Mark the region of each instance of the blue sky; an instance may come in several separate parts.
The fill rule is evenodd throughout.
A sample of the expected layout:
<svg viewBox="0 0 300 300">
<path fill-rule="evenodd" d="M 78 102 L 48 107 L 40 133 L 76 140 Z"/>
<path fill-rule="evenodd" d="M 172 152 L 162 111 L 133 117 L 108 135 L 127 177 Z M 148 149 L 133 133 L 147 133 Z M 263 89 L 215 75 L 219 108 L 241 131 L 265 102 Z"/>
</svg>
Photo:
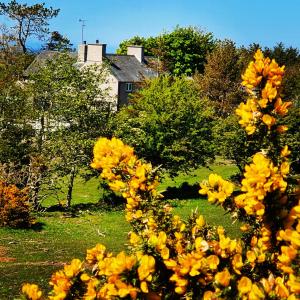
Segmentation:
<svg viewBox="0 0 300 300">
<path fill-rule="evenodd" d="M 148 37 L 157 35 L 164 31 L 171 31 L 176 25 L 185 26 L 197 26 L 206 31 L 212 32 L 216 38 L 222 39 L 227 38 L 231 39 L 239 45 L 248 45 L 254 42 L 259 43 L 264 46 L 272 46 L 281 41 L 287 46 L 292 46 L 300 48 L 300 0 L 254 0 L 250 1 L 244 0 L 84 0 L 55 0 L 27 1 L 19 0 L 18 2 L 31 4 L 39 2 L 45 2 L 47 6 L 61 9 L 58 17 L 50 21 L 50 31 L 57 30 L 68 37 L 76 46 L 81 40 L 81 26 L 79 19 L 87 19 L 84 34 L 84 39 L 91 43 L 98 39 L 103 43 L 106 43 L 110 52 L 114 52 L 120 42 L 135 35 Z M 0 17 L 0 22 L 7 21 Z"/>
</svg>

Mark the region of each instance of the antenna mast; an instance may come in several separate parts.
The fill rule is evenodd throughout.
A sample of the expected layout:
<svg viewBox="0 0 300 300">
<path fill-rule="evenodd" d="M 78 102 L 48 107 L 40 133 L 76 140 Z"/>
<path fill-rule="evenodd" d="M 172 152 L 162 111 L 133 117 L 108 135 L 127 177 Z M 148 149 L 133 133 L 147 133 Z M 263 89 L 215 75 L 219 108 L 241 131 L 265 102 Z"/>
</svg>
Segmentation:
<svg viewBox="0 0 300 300">
<path fill-rule="evenodd" d="M 86 27 L 86 26 L 85 22 L 88 20 L 80 19 L 79 20 L 80 24 L 81 22 L 81 33 L 82 43 L 83 45 L 84 37 L 84 27 Z"/>
</svg>

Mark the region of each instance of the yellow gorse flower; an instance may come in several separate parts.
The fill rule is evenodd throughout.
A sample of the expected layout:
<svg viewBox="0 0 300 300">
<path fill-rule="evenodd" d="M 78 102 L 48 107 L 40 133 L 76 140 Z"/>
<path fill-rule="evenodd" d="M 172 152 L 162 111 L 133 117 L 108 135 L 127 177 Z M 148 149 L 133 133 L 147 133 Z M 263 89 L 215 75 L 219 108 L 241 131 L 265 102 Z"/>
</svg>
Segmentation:
<svg viewBox="0 0 300 300">
<path fill-rule="evenodd" d="M 224 287 L 227 287 L 228 286 L 230 282 L 231 276 L 227 268 L 225 268 L 222 272 L 218 272 L 215 276 L 215 280 L 216 282 Z"/>
<path fill-rule="evenodd" d="M 242 83 L 248 90 L 250 97 L 245 104 L 242 102 L 236 110 L 236 114 L 240 117 L 239 124 L 245 128 L 246 132 L 250 135 L 254 134 L 260 122 L 268 127 L 269 131 L 276 122 L 276 117 L 269 114 L 264 114 L 262 110 L 267 108 L 269 104 L 273 105 L 270 112 L 283 116 L 287 113 L 287 109 L 291 104 L 291 102 L 287 102 L 283 103 L 280 97 L 280 92 L 283 74 L 284 74 L 284 67 L 279 67 L 275 60 L 270 60 L 269 58 L 265 58 L 261 50 L 257 50 L 254 56 L 255 61 L 250 63 L 243 76 L 242 74 L 243 81 Z M 257 92 L 259 85 L 261 88 L 261 94 Z M 280 127 L 278 132 L 282 133 L 283 131 L 281 127 Z M 264 81 L 264 86 L 260 86 Z M 274 99 L 276 103 L 273 103 Z"/>
<path fill-rule="evenodd" d="M 262 114 L 259 110 L 258 105 L 256 100 L 252 98 L 253 99 L 248 99 L 246 103 L 240 103 L 240 104 L 236 110 L 236 114 L 240 117 L 239 124 L 243 127 L 245 128 L 246 132 L 250 135 L 254 133 L 256 129 L 256 124 L 260 118 Z"/>
<path fill-rule="evenodd" d="M 216 174 L 210 174 L 209 177 L 208 182 L 204 181 L 200 184 L 201 189 L 200 189 L 199 193 L 202 195 L 207 195 L 208 197 L 208 201 L 213 203 L 217 202 L 222 203 L 232 194 L 234 186 L 231 182 L 225 180 L 220 176 Z"/>
<path fill-rule="evenodd" d="M 86 259 L 88 263 L 93 264 L 97 263 L 97 262 L 102 260 L 104 257 L 106 251 L 106 247 L 105 246 L 101 244 L 97 244 L 94 248 L 90 249 L 87 250 L 87 252 Z"/>
<path fill-rule="evenodd" d="M 263 200 L 268 193 L 276 190 L 277 189 L 283 193 L 288 185 L 284 179 L 286 175 L 286 171 L 288 168 L 288 163 L 284 164 L 281 170 L 274 166 L 274 165 L 265 155 L 261 153 L 256 153 L 253 158 L 253 163 L 245 167 L 244 179 L 242 181 L 242 186 L 241 191 L 245 192 L 234 198 L 235 202 L 238 207 L 243 208 L 247 214 L 252 215 L 256 215 L 260 216 L 264 215 L 265 211 L 265 205 Z"/>
<path fill-rule="evenodd" d="M 25 294 L 28 299 L 33 300 L 38 300 L 42 298 L 42 292 L 36 284 L 31 284 L 27 283 L 22 286 L 22 293 Z"/>
</svg>

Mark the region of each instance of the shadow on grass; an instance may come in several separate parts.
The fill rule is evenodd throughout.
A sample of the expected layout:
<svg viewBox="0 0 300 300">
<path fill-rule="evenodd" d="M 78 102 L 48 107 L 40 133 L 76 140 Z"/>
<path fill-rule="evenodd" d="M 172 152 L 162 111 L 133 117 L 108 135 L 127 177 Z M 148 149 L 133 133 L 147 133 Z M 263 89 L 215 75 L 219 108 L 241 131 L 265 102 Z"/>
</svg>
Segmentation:
<svg viewBox="0 0 300 300">
<path fill-rule="evenodd" d="M 108 203 L 103 201 L 100 201 L 96 203 L 81 203 L 70 206 L 72 207 L 67 207 L 60 205 L 54 205 L 46 208 L 42 211 L 50 213 L 55 212 L 61 212 L 66 217 L 79 217 L 81 212 L 89 212 L 110 211 L 116 211 L 123 210 L 124 208 L 124 204 L 111 202 L 112 203 Z"/>
<path fill-rule="evenodd" d="M 41 209 L 45 212 L 59 212 L 63 213 L 64 217 L 79 217 L 81 212 L 116 211 L 124 210 L 125 206 L 125 202 L 124 198 L 118 195 L 114 195 L 113 193 L 106 193 L 99 202 L 95 203 L 83 203 L 75 204 L 70 207 L 68 207 L 61 205 L 55 205 Z M 198 183 L 192 184 L 187 183 L 189 182 L 184 182 L 178 187 L 168 187 L 163 193 L 164 199 L 171 200 L 177 199 L 180 200 L 192 199 L 203 198 L 199 193 L 200 188 Z"/>
<path fill-rule="evenodd" d="M 177 199 L 181 200 L 195 198 L 201 198 L 201 196 L 199 193 L 199 188 L 200 190 L 199 183 L 192 184 L 192 185 L 187 182 L 183 182 L 179 187 L 169 187 L 161 194 L 163 194 L 165 199 Z"/>
<path fill-rule="evenodd" d="M 32 223 L 31 227 L 27 228 L 30 230 L 34 230 L 33 231 L 39 232 L 43 230 L 45 226 L 45 223 L 41 222 L 37 222 L 33 224 Z"/>
</svg>

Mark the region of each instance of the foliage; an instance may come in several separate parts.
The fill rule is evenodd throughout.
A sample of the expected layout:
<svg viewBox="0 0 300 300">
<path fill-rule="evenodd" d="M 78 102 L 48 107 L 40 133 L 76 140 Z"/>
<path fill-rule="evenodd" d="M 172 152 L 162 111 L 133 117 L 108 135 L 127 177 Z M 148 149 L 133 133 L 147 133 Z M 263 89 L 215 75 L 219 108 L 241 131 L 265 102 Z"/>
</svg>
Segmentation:
<svg viewBox="0 0 300 300">
<path fill-rule="evenodd" d="M 66 37 L 65 37 L 57 31 L 53 31 L 50 36 L 45 46 L 44 47 L 45 50 L 58 51 L 71 51 L 72 49 L 73 44 L 71 44 L 70 40 Z"/>
<path fill-rule="evenodd" d="M 236 105 L 241 102 L 245 95 L 245 93 L 240 84 L 240 79 L 242 68 L 239 52 L 235 45 L 232 41 L 226 40 L 222 42 L 219 42 L 214 50 L 207 55 L 207 64 L 206 62 L 203 75 L 198 73 L 194 77 L 200 88 L 203 96 L 208 98 L 211 102 L 215 104 L 217 114 L 222 117 L 227 116 L 232 113 Z"/>
<path fill-rule="evenodd" d="M 27 45 L 26 45 L 28 38 L 35 35 L 38 39 L 42 39 L 48 32 L 48 20 L 52 18 L 57 16 L 59 9 L 47 8 L 44 3 L 39 3 L 29 6 L 26 4 L 21 4 L 16 1 L 17 0 L 13 0 L 7 4 L 0 2 L 0 14 L 8 16 L 8 17 L 17 24 L 13 27 L 16 31 L 17 36 L 17 40 L 20 45 L 24 54 L 27 52 Z"/>
<path fill-rule="evenodd" d="M 264 52 L 287 66 L 279 93 L 290 101 L 286 104 L 290 107 L 290 114 L 279 116 L 280 122 L 288 125 L 288 130 L 284 135 L 280 135 L 274 144 L 288 145 L 292 152 L 290 156 L 291 162 L 291 168 L 293 172 L 299 171 L 297 161 L 299 161 L 299 140 L 298 133 L 299 121 L 299 98 L 297 88 L 298 81 L 297 77 L 299 72 L 298 71 L 299 55 L 297 49 L 291 48 L 286 48 L 281 44 L 279 44 L 272 49 L 265 48 Z M 218 121 L 214 131 L 215 137 L 222 153 L 225 157 L 235 161 L 241 171 L 248 162 L 250 157 L 260 149 L 264 148 L 263 144 L 268 145 L 269 142 L 273 142 L 273 139 L 269 140 L 269 136 L 265 127 L 264 134 L 259 134 L 255 132 L 249 136 L 239 127 L 236 116 L 229 115 L 226 119 L 223 118 Z M 239 49 L 239 61 L 242 65 L 249 60 L 248 56 L 259 46 L 254 44 L 247 49 Z"/>
<path fill-rule="evenodd" d="M 289 173 L 289 148 L 273 143 L 285 128 L 278 121 L 277 117 L 287 113 L 287 102 L 282 102 L 279 91 L 281 86 L 283 70 L 276 62 L 264 57 L 260 50 L 256 52 L 254 63 L 250 63 L 243 77 L 243 85 L 247 87 L 250 97 L 245 104 L 241 104 L 237 112 L 248 135 L 260 130 L 263 135 L 267 126 L 271 147 L 255 154 L 251 163 L 246 166 L 240 189 L 234 193 L 235 185 L 216 174 L 210 174 L 208 181 L 201 183 L 200 193 L 208 196 L 208 201 L 219 205 L 246 223 L 241 228 L 245 233 L 242 239 L 230 239 L 221 225 L 215 230 L 207 225 L 203 216 L 193 213 L 187 223 L 171 213 L 171 207 L 161 202 L 161 195 L 156 188 L 158 184 L 157 170 L 153 169 L 151 164 L 146 163 L 136 157 L 132 148 L 116 138 L 110 139 L 100 138 L 94 148 L 94 158 L 92 167 L 101 171 L 101 176 L 107 180 L 111 189 L 122 194 L 126 201 L 126 219 L 131 225 L 129 254 L 122 252 L 116 255 L 107 252 L 105 246 L 99 244 L 87 251 L 86 262 L 94 266 L 91 274 L 79 259 L 75 259 L 62 270 L 53 274 L 50 284 L 53 288 L 48 299 L 62 298 L 107 299 L 221 299 L 296 299 L 300 293 L 299 255 L 300 219 L 299 190 L 296 191 Z M 35 285 L 26 285 L 23 291 L 28 299 L 41 299 L 40 294 Z M 38 294 L 36 298 L 31 297 L 33 293 Z M 255 114 L 249 114 L 250 107 Z"/>
<path fill-rule="evenodd" d="M 291 150 L 290 158 L 291 160 L 291 168 L 294 172 L 295 173 L 299 174 L 300 172 L 300 167 L 299 163 L 300 159 L 300 130 L 299 132 L 300 124 L 300 102 L 298 98 L 298 101 L 294 101 L 289 113 L 285 118 L 284 120 L 288 127 L 288 129 L 286 133 L 283 138 L 284 138 L 284 143 L 288 145 Z"/>
<path fill-rule="evenodd" d="M 190 27 L 181 27 L 177 26 L 172 32 L 165 32 L 156 37 L 151 37 L 147 38 L 136 36 L 128 40 L 121 42 L 117 51 L 120 54 L 125 54 L 127 51 L 127 46 L 132 45 L 141 45 L 145 47 L 145 55 L 152 55 L 158 58 L 159 62 L 159 69 L 165 70 L 169 71 L 172 75 L 191 75 L 196 71 L 202 73 L 204 69 L 204 65 L 206 61 L 206 55 L 213 50 L 215 44 L 212 33 L 207 33 L 196 27 L 188 26 Z"/>
<path fill-rule="evenodd" d="M 213 50 L 214 46 L 213 36 L 212 33 L 206 33 L 195 27 L 181 27 L 177 26 L 172 32 L 162 34 L 161 38 L 161 45 L 162 59 L 171 73 L 175 75 L 180 75 L 184 74 L 190 76 L 196 71 L 202 73 L 204 70 L 204 65 L 206 61 L 206 55 Z"/>
<path fill-rule="evenodd" d="M 155 48 L 157 48 L 157 43 L 156 38 L 152 37 L 146 38 L 138 36 L 135 36 L 131 38 L 123 41 L 119 44 L 119 48 L 116 51 L 117 54 L 127 54 L 127 47 L 135 45 L 136 46 L 143 46 L 144 48 L 144 54 L 147 56 L 151 56 L 155 55 Z"/>
<path fill-rule="evenodd" d="M 0 226 L 6 226 L 16 228 L 25 228 L 29 227 L 34 223 L 34 219 L 30 215 L 30 208 L 28 204 L 28 192 L 26 189 L 20 190 L 17 186 L 8 184 L 0 179 Z"/>
<path fill-rule="evenodd" d="M 96 65 L 80 69 L 74 64 L 74 60 L 67 54 L 59 54 L 51 61 L 49 61 L 36 72 L 30 75 L 30 80 L 26 86 L 29 99 L 32 99 L 32 113 L 31 120 L 35 120 L 35 127 L 37 132 L 35 142 L 35 150 L 37 156 L 41 156 L 41 160 L 46 162 L 46 169 L 50 176 L 69 176 L 69 189 L 67 193 L 67 207 L 71 203 L 74 178 L 79 173 L 80 169 L 88 166 L 91 159 L 91 147 L 95 139 L 100 133 L 105 134 L 105 127 L 110 111 L 110 99 L 107 88 L 102 87 L 106 80 L 107 71 L 105 66 Z M 39 178 L 43 181 L 43 176 Z"/>
<path fill-rule="evenodd" d="M 279 43 L 272 48 L 265 47 L 263 51 L 264 55 L 276 60 L 280 65 L 286 65 L 285 74 L 282 84 L 282 93 L 286 99 L 297 101 L 299 98 L 299 78 L 300 74 L 299 70 L 300 58 L 299 51 L 297 48 L 289 47 L 285 47 L 283 43 Z M 240 62 L 245 67 L 242 69 L 246 68 L 252 57 L 257 50 L 257 49 L 261 47 L 257 44 L 252 44 L 247 48 L 242 47 L 239 49 L 240 57 L 241 57 Z"/>
<path fill-rule="evenodd" d="M 9 162 L 23 163 L 27 160 L 28 162 L 31 146 L 30 141 L 34 134 L 33 129 L 27 118 L 28 114 L 29 105 L 23 90 L 22 85 L 19 80 L 21 78 L 25 68 L 31 60 L 30 56 L 19 53 L 9 46 L 0 52 L 0 136 L 0 163 L 11 163 Z"/>
<path fill-rule="evenodd" d="M 218 145 L 219 155 L 224 157 L 233 161 L 235 165 L 239 168 L 240 174 L 242 174 L 246 164 L 249 163 L 249 160 L 253 154 L 260 150 L 260 145 L 256 138 L 251 136 L 249 137 L 242 128 L 238 125 L 238 119 L 236 115 L 230 115 L 226 118 L 221 118 L 217 121 L 213 131 L 214 136 L 215 144 Z"/>
<path fill-rule="evenodd" d="M 167 76 L 161 76 L 145 83 L 145 86 L 136 94 L 134 94 L 130 105 L 120 110 L 112 121 L 114 135 L 121 138 L 127 143 L 134 147 L 138 155 L 151 162 L 156 166 L 162 165 L 162 167 L 172 173 L 189 170 L 205 164 L 208 160 L 214 156 L 213 145 L 211 141 L 212 137 L 213 111 L 209 106 L 208 101 L 204 99 L 199 99 L 198 91 L 193 81 L 180 77 L 174 78 Z"/>
</svg>

